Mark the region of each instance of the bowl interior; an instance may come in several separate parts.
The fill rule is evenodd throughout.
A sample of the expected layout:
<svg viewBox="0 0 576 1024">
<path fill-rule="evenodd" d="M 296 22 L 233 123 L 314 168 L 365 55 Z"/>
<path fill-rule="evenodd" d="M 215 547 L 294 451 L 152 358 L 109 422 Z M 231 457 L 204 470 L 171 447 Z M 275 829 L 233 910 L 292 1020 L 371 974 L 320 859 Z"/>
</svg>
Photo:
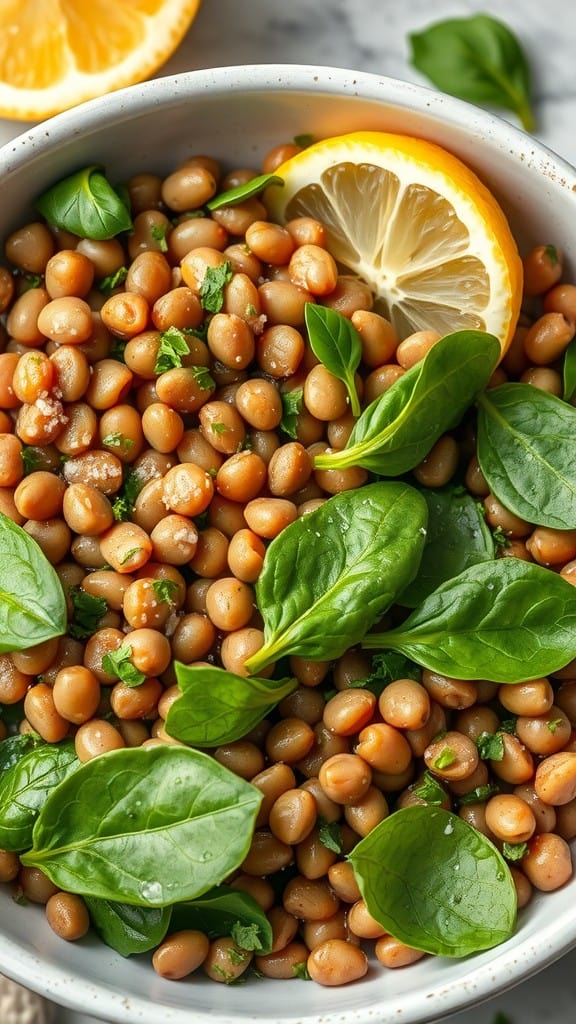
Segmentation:
<svg viewBox="0 0 576 1024">
<path fill-rule="evenodd" d="M 426 137 L 452 150 L 475 169 L 503 203 L 522 250 L 539 243 L 553 243 L 564 250 L 569 272 L 576 269 L 576 172 L 531 138 L 504 122 L 458 101 L 406 83 L 335 69 L 286 66 L 224 68 L 153 81 L 78 107 L 18 137 L 0 151 L 0 204 L 4 235 L 30 216 L 35 196 L 60 178 L 88 164 L 101 164 L 114 182 L 143 169 L 164 173 L 187 156 L 201 152 L 216 156 L 227 166 L 256 166 L 270 147 L 304 132 L 318 138 L 361 129 L 396 131 Z M 576 920 L 569 904 L 576 879 L 560 892 L 537 897 L 520 917 L 518 935 L 496 949 L 461 961 L 427 958 L 404 972 L 372 968 L 363 982 L 341 989 L 326 989 L 295 979 L 290 988 L 262 979 L 231 989 L 196 978 L 175 984 L 156 977 L 146 956 L 124 960 L 91 937 L 73 945 L 55 938 L 38 907 L 15 907 L 6 887 L 0 891 L 0 970 L 58 1002 L 108 1021 L 147 1024 L 197 1024 L 209 1018 L 217 1024 L 264 1021 L 268 1024 L 367 1024 L 371 1022 L 421 1024 L 490 997 L 544 967 L 576 944 Z"/>
</svg>

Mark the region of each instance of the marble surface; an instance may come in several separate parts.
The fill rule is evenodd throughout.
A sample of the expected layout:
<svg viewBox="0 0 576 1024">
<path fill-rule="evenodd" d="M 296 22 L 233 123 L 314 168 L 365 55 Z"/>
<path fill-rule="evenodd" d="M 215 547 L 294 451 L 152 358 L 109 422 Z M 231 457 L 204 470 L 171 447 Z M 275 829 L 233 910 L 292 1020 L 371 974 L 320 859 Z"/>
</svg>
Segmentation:
<svg viewBox="0 0 576 1024">
<path fill-rule="evenodd" d="M 339 0 L 209 0 L 205 0 L 189 35 L 161 73 L 170 74 L 198 68 L 267 62 L 321 64 L 373 72 L 424 84 L 429 84 L 410 64 L 409 34 L 447 17 L 462 17 L 482 11 L 503 20 L 516 34 L 524 47 L 532 70 L 536 136 L 559 155 L 576 166 L 576 80 L 574 46 L 576 39 L 576 9 L 563 0 L 486 0 L 478 6 L 467 0 L 434 0 Z M 576 950 L 555 965 L 510 992 L 501 995 L 473 1010 L 451 1018 L 452 1024 L 494 1024 L 498 1013 L 504 1014 L 511 1024 L 570 1024 L 574 1019 L 574 998 L 576 994 Z M 92 1024 L 91 1019 L 57 1007 L 55 1014 L 55 1024 Z M 0 121 L 0 144 L 8 141 L 27 127 L 24 123 Z"/>
</svg>

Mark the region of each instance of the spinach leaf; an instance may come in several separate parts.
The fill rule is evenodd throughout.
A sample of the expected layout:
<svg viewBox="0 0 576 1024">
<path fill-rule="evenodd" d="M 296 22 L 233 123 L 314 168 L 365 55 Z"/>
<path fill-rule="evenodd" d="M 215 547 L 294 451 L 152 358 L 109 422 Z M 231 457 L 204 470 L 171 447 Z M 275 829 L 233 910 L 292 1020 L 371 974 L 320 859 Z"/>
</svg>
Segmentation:
<svg viewBox="0 0 576 1024">
<path fill-rule="evenodd" d="M 41 868 L 58 887 L 81 894 L 138 905 L 158 907 L 198 897 L 230 875 L 244 859 L 250 845 L 255 819 L 263 794 L 204 753 L 179 746 L 166 745 L 153 748 L 119 749 L 89 760 L 49 795 L 34 826 L 33 849 L 21 856 L 22 863 Z"/>
<path fill-rule="evenodd" d="M 221 885 L 212 889 L 199 899 L 178 904 L 173 910 L 172 924 L 176 930 L 197 929 L 205 933 L 210 939 L 222 936 L 232 936 L 240 947 L 257 951 L 260 955 L 270 952 L 272 944 L 272 931 L 267 916 L 254 898 L 247 893 L 227 885 Z"/>
<path fill-rule="evenodd" d="M 404 474 L 421 462 L 441 435 L 455 426 L 488 381 L 500 357 L 500 345 L 495 337 L 480 331 L 461 331 L 446 336 L 436 343 L 421 361 L 409 370 L 364 410 L 354 426 L 347 444 L 343 450 L 316 455 L 314 466 L 320 469 L 342 468 L 359 465 L 381 476 L 396 476 Z"/>
<path fill-rule="evenodd" d="M 361 360 L 362 350 L 360 335 L 349 319 L 335 310 L 308 302 L 305 306 L 305 319 L 310 345 L 315 355 L 330 373 L 345 384 L 349 396 L 351 409 L 354 416 L 360 416 L 361 408 L 355 381 L 355 374 Z"/>
<path fill-rule="evenodd" d="M 19 760 L 32 750 L 45 743 L 37 733 L 21 733 L 7 737 L 0 742 L 0 771 L 3 781 L 3 773 L 7 771 L 17 764 Z"/>
<path fill-rule="evenodd" d="M 477 453 L 479 464 L 491 490 L 507 509 L 522 518 L 536 524 L 562 530 L 576 528 L 576 468 L 573 457 L 574 441 L 576 434 L 576 409 L 552 395 L 529 384 L 509 383 L 485 393 L 479 398 Z"/>
<path fill-rule="evenodd" d="M 284 186 L 284 180 L 280 177 L 274 174 L 262 174 L 256 176 L 245 183 L 221 193 L 210 200 L 206 204 L 207 209 L 211 211 L 242 202 L 257 195 L 267 187 L 273 185 Z"/>
<path fill-rule="evenodd" d="M 171 706 L 166 719 L 166 730 L 173 738 L 196 747 L 214 747 L 224 743 L 229 743 L 243 736 L 264 718 L 280 701 L 297 687 L 297 680 L 293 678 L 278 680 L 253 678 L 246 678 L 218 667 L 208 666 L 188 666 L 175 662 L 176 679 L 182 693 Z"/>
<path fill-rule="evenodd" d="M 487 679 L 502 683 L 515 683 L 546 676 L 564 666 L 576 656 L 576 590 L 556 573 L 535 564 L 509 557 L 472 566 L 453 579 L 441 585 L 418 606 L 400 626 L 388 632 L 372 633 L 362 641 L 363 648 L 397 650 L 426 668 L 455 678 L 472 680 Z"/>
<path fill-rule="evenodd" d="M 23 529 L 0 512 L 0 653 L 24 649 L 63 634 L 67 623 L 67 610 L 64 592 L 58 576 L 40 547 Z"/>
<path fill-rule="evenodd" d="M 406 587 L 417 571 L 426 535 L 427 505 L 416 489 L 404 483 L 380 482 L 335 495 L 315 510 L 286 527 L 268 546 L 256 587 L 256 597 L 264 622 L 264 646 L 245 663 L 247 672 L 256 674 L 265 666 L 287 654 L 295 654 L 319 660 L 336 658 L 360 640 Z"/>
<path fill-rule="evenodd" d="M 563 400 L 570 403 L 576 394 L 576 339 L 573 339 L 565 350 L 563 362 Z"/>
<path fill-rule="evenodd" d="M 516 114 L 526 131 L 534 131 L 534 117 L 531 105 L 531 86 L 529 65 L 519 41 L 505 24 L 485 14 L 478 14 L 467 18 L 445 20 L 409 37 L 412 48 L 411 60 L 414 67 L 428 77 L 437 88 L 445 92 L 476 104 L 509 109 Z"/>
<path fill-rule="evenodd" d="M 132 222 L 130 214 L 125 203 L 106 178 L 101 167 L 92 165 L 60 181 L 43 193 L 36 201 L 36 207 L 50 225 L 69 231 L 77 235 L 96 240 L 109 240 L 122 232 L 131 230 Z"/>
<path fill-rule="evenodd" d="M 149 951 L 159 945 L 165 937 L 170 923 L 172 912 L 172 907 L 149 907 L 137 906 L 110 900 L 98 899 L 88 896 L 84 896 L 92 925 L 103 942 L 124 957 Z"/>
<path fill-rule="evenodd" d="M 441 584 L 457 575 L 470 565 L 494 559 L 494 545 L 491 533 L 486 524 L 482 508 L 477 501 L 460 487 L 446 487 L 438 490 L 422 488 L 421 493 L 427 503 L 429 512 L 427 537 L 420 566 L 416 577 L 398 599 L 398 603 L 406 607 L 414 607 Z"/>
<path fill-rule="evenodd" d="M 80 765 L 72 741 L 59 744 L 43 744 L 28 751 L 10 768 L 3 773 L 0 795 L 0 849 L 19 851 L 30 848 L 34 823 L 47 798 L 57 785 L 77 770 Z"/>
<path fill-rule="evenodd" d="M 516 915 L 516 891 L 509 869 L 498 850 L 485 836 L 454 814 L 435 806 L 410 806 L 395 812 L 383 821 L 355 846 L 350 857 L 361 892 L 370 913 L 390 934 L 411 947 L 441 956 L 462 957 L 497 945 L 510 937 L 514 930 Z"/>
</svg>

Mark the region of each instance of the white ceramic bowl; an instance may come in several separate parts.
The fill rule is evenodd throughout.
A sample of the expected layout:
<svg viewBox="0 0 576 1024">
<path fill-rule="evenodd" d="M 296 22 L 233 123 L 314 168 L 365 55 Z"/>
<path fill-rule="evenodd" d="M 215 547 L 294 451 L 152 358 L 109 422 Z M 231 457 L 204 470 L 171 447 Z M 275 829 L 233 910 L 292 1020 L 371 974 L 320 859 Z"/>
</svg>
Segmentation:
<svg viewBox="0 0 576 1024">
<path fill-rule="evenodd" d="M 164 172 L 192 152 L 208 152 L 229 165 L 258 165 L 259 157 L 274 145 L 305 132 L 317 138 L 360 129 L 393 130 L 429 138 L 452 150 L 477 171 L 503 203 L 522 248 L 549 241 L 564 249 L 569 274 L 576 272 L 576 172 L 533 139 L 499 119 L 459 101 L 407 83 L 339 69 L 277 65 L 200 71 L 139 85 L 69 111 L 23 134 L 0 151 L 0 215 L 3 236 L 30 215 L 32 201 L 45 187 L 74 170 L 93 163 L 104 165 L 114 181 L 144 168 Z M 520 916 L 517 933 L 510 941 L 482 954 L 456 961 L 429 957 L 406 970 L 388 971 L 374 967 L 360 983 L 332 990 L 296 979 L 288 984 L 260 979 L 232 989 L 199 979 L 174 983 L 163 980 L 153 972 L 147 957 L 125 960 L 92 938 L 70 945 L 54 936 L 37 907 L 16 907 L 6 887 L 0 891 L 0 971 L 59 1003 L 108 1021 L 138 1024 L 254 1024 L 422 1024 L 478 1002 L 516 984 L 546 966 L 576 945 L 576 878 L 556 894 L 538 895 Z"/>
</svg>

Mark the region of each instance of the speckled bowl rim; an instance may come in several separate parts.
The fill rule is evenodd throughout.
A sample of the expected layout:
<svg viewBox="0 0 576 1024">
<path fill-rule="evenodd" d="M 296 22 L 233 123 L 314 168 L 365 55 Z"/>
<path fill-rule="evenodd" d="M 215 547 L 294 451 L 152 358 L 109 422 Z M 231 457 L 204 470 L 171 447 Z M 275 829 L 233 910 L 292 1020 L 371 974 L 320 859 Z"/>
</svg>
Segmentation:
<svg viewBox="0 0 576 1024">
<path fill-rule="evenodd" d="M 528 911 L 521 912 L 519 933 L 503 945 L 465 960 L 452 961 L 429 958 L 403 972 L 371 970 L 365 980 L 343 989 L 326 990 L 295 979 L 290 987 L 259 981 L 256 988 L 258 1007 L 243 1008 L 243 988 L 227 989 L 210 983 L 210 1001 L 200 1009 L 180 1001 L 183 990 L 192 1003 L 196 993 L 204 991 L 204 984 L 150 982 L 151 966 L 129 961 L 124 969 L 143 985 L 128 995 L 123 991 L 117 955 L 90 939 L 63 947 L 31 907 L 12 909 L 9 895 L 0 894 L 0 972 L 62 1005 L 108 1021 L 141 1024 L 258 1024 L 423 1024 L 475 1005 L 517 984 L 546 967 L 576 946 L 576 911 L 569 900 L 576 887 L 576 879 L 557 893 L 536 896 Z M 28 176 L 31 190 L 43 179 L 43 164 L 50 153 L 52 169 L 71 140 L 97 135 L 104 123 L 120 125 L 145 112 L 193 99 L 269 93 L 357 97 L 383 105 L 386 110 L 406 110 L 414 134 L 421 118 L 423 134 L 445 130 L 459 133 L 472 156 L 478 146 L 489 154 L 489 162 L 501 155 L 522 167 L 522 175 L 542 185 L 553 212 L 559 206 L 557 222 L 565 227 L 566 208 L 576 214 L 576 171 L 539 142 L 503 120 L 460 101 L 410 83 L 346 69 L 289 64 L 215 68 L 157 79 L 82 105 L 22 133 L 0 150 L 0 205 L 16 176 Z M 116 976 L 115 984 L 95 981 L 89 959 L 94 956 Z M 566 257 L 574 266 L 575 230 L 573 247 Z"/>
</svg>

